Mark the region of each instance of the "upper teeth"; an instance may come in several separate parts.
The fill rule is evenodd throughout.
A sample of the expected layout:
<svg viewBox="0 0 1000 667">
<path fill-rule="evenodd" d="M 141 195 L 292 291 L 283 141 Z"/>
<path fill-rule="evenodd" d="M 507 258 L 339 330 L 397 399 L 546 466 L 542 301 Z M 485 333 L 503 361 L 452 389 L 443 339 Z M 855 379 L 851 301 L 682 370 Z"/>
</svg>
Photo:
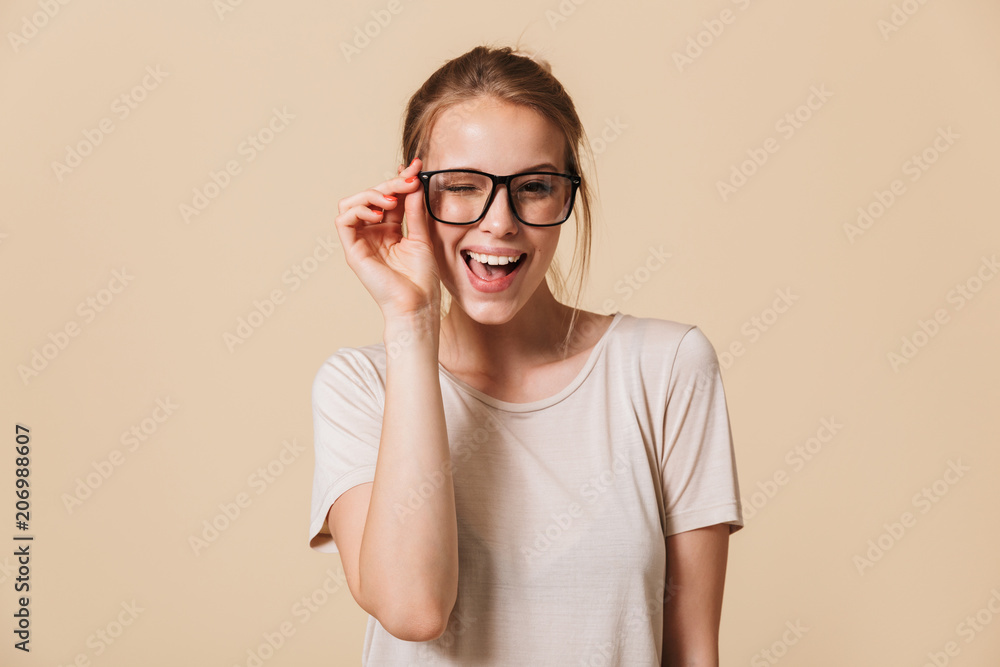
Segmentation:
<svg viewBox="0 0 1000 667">
<path fill-rule="evenodd" d="M 505 265 L 509 263 L 515 263 L 520 259 L 521 255 L 515 257 L 505 256 L 501 256 L 478 253 L 471 251 L 467 251 L 470 256 L 477 261 L 484 264 L 499 265 Z"/>
</svg>

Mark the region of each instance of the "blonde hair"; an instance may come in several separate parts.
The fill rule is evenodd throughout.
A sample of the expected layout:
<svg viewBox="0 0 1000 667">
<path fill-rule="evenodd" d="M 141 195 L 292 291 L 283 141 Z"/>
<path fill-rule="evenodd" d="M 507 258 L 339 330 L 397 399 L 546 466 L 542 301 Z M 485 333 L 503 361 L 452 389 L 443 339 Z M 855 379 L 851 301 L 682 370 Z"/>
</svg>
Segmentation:
<svg viewBox="0 0 1000 667">
<path fill-rule="evenodd" d="M 448 61 L 428 78 L 409 100 L 406 110 L 402 136 L 403 163 L 408 164 L 426 150 L 431 128 L 446 108 L 459 112 L 448 116 L 449 122 L 460 123 L 485 102 L 499 101 L 531 108 L 553 122 L 562 132 L 566 140 L 567 170 L 583 178 L 578 192 L 579 202 L 574 211 L 577 232 L 570 274 L 564 277 L 554 257 L 547 274 L 555 297 L 573 307 L 573 313 L 562 347 L 565 355 L 573 334 L 590 260 L 592 232 L 592 191 L 581 167 L 581 158 L 584 154 L 592 165 L 593 159 L 584 129 L 571 98 L 560 82 L 553 76 L 548 62 L 510 47 L 497 48 L 479 46 L 466 53 Z M 442 317 L 447 314 L 447 306 L 442 309 Z"/>
</svg>

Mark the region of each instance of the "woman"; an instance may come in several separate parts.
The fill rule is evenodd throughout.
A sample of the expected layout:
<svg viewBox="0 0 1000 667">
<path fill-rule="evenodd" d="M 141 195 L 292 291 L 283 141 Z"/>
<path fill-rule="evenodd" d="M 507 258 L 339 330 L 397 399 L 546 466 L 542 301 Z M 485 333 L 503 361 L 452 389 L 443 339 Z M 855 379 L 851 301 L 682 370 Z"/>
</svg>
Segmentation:
<svg viewBox="0 0 1000 667">
<path fill-rule="evenodd" d="M 445 64 L 413 95 L 408 106 L 402 143 L 406 164 L 393 179 L 342 200 L 336 223 L 348 262 L 385 316 L 383 344 L 337 350 L 320 368 L 313 385 L 316 460 L 309 545 L 319 551 L 339 551 L 350 592 L 369 616 L 363 663 L 370 665 L 718 665 L 718 638 L 729 535 L 743 525 L 727 409 L 715 350 L 697 327 L 667 320 L 592 313 L 562 303 L 550 289 L 561 226 L 575 209 L 581 281 L 585 274 L 590 238 L 590 189 L 580 170 L 584 133 L 571 99 L 545 64 L 506 49 L 477 48 Z M 450 308 L 442 307 L 442 283 L 451 297 Z"/>
</svg>

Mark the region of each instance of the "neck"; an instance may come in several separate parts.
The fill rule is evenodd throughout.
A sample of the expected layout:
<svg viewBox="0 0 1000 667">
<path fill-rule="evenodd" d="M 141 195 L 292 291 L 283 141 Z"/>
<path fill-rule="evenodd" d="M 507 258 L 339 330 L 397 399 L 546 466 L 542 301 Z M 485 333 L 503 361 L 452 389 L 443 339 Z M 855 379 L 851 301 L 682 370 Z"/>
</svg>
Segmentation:
<svg viewBox="0 0 1000 667">
<path fill-rule="evenodd" d="M 502 324 L 483 324 L 473 319 L 454 301 L 441 324 L 440 359 L 447 369 L 471 369 L 491 376 L 518 375 L 521 367 L 557 361 L 565 356 L 563 346 L 573 309 L 557 301 L 549 289 L 544 280 L 533 296 L 509 321 Z"/>
</svg>

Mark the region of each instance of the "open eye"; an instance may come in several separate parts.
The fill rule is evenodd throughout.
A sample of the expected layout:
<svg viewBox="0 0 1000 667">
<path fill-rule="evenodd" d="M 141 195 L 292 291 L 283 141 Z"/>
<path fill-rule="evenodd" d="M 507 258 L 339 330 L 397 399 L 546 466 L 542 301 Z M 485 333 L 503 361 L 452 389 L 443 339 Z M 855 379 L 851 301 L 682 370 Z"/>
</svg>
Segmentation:
<svg viewBox="0 0 1000 667">
<path fill-rule="evenodd" d="M 537 179 L 523 183 L 518 186 L 516 194 L 520 198 L 540 198 L 550 196 L 553 190 L 552 186 L 547 180 Z"/>
</svg>

